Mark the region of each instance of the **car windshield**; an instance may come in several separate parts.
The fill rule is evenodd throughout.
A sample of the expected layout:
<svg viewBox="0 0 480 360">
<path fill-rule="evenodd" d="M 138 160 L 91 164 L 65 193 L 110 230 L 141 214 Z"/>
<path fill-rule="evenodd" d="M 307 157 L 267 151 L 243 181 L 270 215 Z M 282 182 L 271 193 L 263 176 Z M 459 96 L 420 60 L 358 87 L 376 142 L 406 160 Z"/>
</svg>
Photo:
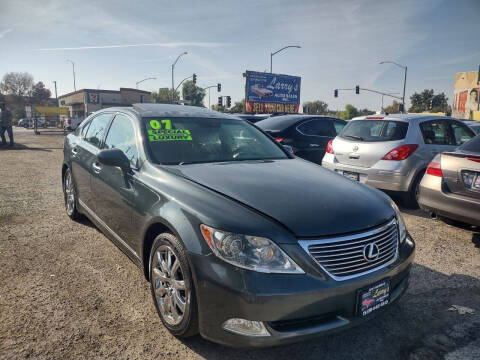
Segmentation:
<svg viewBox="0 0 480 360">
<path fill-rule="evenodd" d="M 408 123 L 401 121 L 379 120 L 353 120 L 346 125 L 339 136 L 346 139 L 358 141 L 371 142 L 394 141 L 404 139 L 408 129 Z"/>
<path fill-rule="evenodd" d="M 252 125 L 242 120 L 213 118 L 144 118 L 144 122 L 148 136 L 146 140 L 150 155 L 156 163 L 167 165 L 212 162 L 224 162 L 250 160 L 260 160 L 287 159 L 288 157 L 281 147 Z"/>
<path fill-rule="evenodd" d="M 476 152 L 480 153 L 480 135 L 477 136 L 466 142 L 459 147 L 459 149 L 468 152 Z"/>
</svg>

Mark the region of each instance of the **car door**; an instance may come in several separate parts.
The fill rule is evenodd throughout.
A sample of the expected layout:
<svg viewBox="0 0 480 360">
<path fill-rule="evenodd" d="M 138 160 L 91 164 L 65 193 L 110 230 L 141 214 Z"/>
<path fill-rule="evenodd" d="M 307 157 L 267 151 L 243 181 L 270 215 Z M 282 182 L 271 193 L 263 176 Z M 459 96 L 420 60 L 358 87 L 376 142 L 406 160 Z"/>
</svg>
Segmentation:
<svg viewBox="0 0 480 360">
<path fill-rule="evenodd" d="M 135 247 L 132 243 L 132 212 L 133 202 L 136 196 L 135 178 L 138 171 L 138 148 L 137 139 L 139 136 L 139 130 L 134 119 L 125 114 L 120 113 L 115 115 L 111 123 L 104 141 L 102 145 L 102 149 L 118 149 L 122 150 L 130 161 L 131 170 L 126 171 L 116 167 L 108 166 L 95 162 L 95 169 L 92 179 L 92 186 L 94 190 L 95 200 L 95 210 L 97 215 L 108 227 L 116 236 L 117 240 L 128 250 L 132 252 Z"/>
<path fill-rule="evenodd" d="M 452 150 L 456 147 L 454 138 L 450 128 L 450 124 L 448 119 L 436 119 L 423 122 L 419 124 L 425 145 L 425 151 L 423 151 L 423 156 L 425 156 L 427 161 L 429 161 L 437 154 L 446 151 Z"/>
<path fill-rule="evenodd" d="M 318 164 L 321 164 L 329 140 L 336 136 L 336 132 L 331 119 L 327 118 L 312 118 L 304 121 L 296 126 L 296 134 L 297 140 L 295 143 L 295 154 L 300 157 Z"/>
<path fill-rule="evenodd" d="M 93 196 L 90 182 L 93 171 L 93 165 L 96 160 L 96 156 L 108 124 L 112 116 L 112 113 L 101 113 L 92 119 L 82 127 L 75 143 L 70 147 L 72 163 L 72 172 L 77 191 L 77 196 L 82 206 L 94 212 Z"/>
</svg>

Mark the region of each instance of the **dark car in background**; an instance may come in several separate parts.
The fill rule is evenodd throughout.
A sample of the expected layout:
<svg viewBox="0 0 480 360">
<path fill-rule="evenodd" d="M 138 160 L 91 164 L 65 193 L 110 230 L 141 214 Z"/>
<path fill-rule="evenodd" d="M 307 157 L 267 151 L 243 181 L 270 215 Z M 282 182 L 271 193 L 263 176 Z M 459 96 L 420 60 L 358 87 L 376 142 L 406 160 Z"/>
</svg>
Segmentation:
<svg viewBox="0 0 480 360">
<path fill-rule="evenodd" d="M 244 120 L 198 107 L 160 104 L 136 104 L 130 108 L 107 108 L 89 116 L 76 130 L 65 137 L 62 179 L 66 211 L 73 220 L 85 215 L 141 268 L 150 284 L 154 304 L 165 327 L 176 336 L 185 337 L 199 333 L 207 339 L 232 346 L 264 346 L 284 344 L 348 327 L 371 318 L 400 297 L 406 290 L 415 247 L 396 205 L 383 193 L 304 160 L 290 155 L 281 145 Z"/>
<path fill-rule="evenodd" d="M 273 137 L 281 144 L 291 146 L 295 155 L 315 163 L 321 164 L 327 148 L 329 141 L 336 137 L 346 124 L 346 121 L 334 118 L 324 116 L 308 115 L 282 115 L 268 118 L 255 124 Z"/>
<path fill-rule="evenodd" d="M 435 215 L 459 221 L 473 225 L 480 226 L 480 135 L 463 144 L 455 150 L 436 155 L 427 167 L 426 172 L 420 184 L 419 195 L 419 203 L 421 208 Z"/>
<path fill-rule="evenodd" d="M 269 117 L 269 115 L 262 115 L 237 113 L 233 113 L 235 114 L 231 114 L 231 115 L 239 118 L 245 120 L 247 120 L 253 123 L 256 123 L 265 119 Z"/>
</svg>

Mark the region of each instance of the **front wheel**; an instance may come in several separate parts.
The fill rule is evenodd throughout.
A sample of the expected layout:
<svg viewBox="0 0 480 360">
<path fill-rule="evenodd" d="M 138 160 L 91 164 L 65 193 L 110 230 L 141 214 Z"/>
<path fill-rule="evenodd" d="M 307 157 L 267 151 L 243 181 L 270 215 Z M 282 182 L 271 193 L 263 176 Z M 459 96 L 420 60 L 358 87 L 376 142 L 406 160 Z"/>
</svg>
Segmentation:
<svg viewBox="0 0 480 360">
<path fill-rule="evenodd" d="M 173 235 L 169 233 L 163 233 L 156 238 L 153 244 L 149 262 L 151 291 L 155 306 L 162 322 L 167 329 L 174 335 L 182 338 L 192 336 L 198 333 L 198 314 L 194 287 L 190 268 L 183 247 L 177 238 Z"/>
<path fill-rule="evenodd" d="M 73 220 L 78 220 L 82 218 L 82 215 L 78 211 L 77 206 L 76 189 L 71 170 L 67 168 L 64 175 L 63 186 L 64 198 L 66 211 L 68 216 Z"/>
</svg>

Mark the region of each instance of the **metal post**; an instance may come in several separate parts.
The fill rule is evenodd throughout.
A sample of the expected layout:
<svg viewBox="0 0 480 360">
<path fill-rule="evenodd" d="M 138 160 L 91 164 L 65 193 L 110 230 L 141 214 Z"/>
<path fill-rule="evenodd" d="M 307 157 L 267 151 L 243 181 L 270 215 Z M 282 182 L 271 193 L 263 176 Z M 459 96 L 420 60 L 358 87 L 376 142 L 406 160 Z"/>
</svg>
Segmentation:
<svg viewBox="0 0 480 360">
<path fill-rule="evenodd" d="M 270 69 L 270 73 L 272 73 L 272 63 L 273 55 L 274 55 L 288 48 L 301 48 L 300 46 L 296 45 L 291 45 L 284 47 L 273 53 L 271 53 Z"/>
<path fill-rule="evenodd" d="M 175 61 L 172 65 L 171 67 L 172 73 L 172 105 L 174 102 L 175 89 L 174 82 L 174 68 L 177 62 L 182 55 L 184 55 L 189 54 L 186 52 L 184 52 L 179 55 L 178 56 Z"/>
<path fill-rule="evenodd" d="M 210 95 L 210 87 L 208 88 L 209 92 L 209 110 L 211 110 L 211 106 Z"/>
<path fill-rule="evenodd" d="M 405 66 L 404 75 L 404 79 L 403 96 L 403 113 L 406 113 L 405 96 L 406 85 L 407 75 L 407 66 Z"/>
<path fill-rule="evenodd" d="M 270 64 L 270 73 L 272 73 L 272 65 L 273 57 L 273 53 L 271 53 L 271 57 L 270 61 L 271 59 Z"/>
<path fill-rule="evenodd" d="M 71 60 L 68 59 L 66 60 L 72 64 L 73 74 L 74 87 L 74 91 L 76 91 L 76 82 L 75 67 L 75 63 Z"/>
</svg>

